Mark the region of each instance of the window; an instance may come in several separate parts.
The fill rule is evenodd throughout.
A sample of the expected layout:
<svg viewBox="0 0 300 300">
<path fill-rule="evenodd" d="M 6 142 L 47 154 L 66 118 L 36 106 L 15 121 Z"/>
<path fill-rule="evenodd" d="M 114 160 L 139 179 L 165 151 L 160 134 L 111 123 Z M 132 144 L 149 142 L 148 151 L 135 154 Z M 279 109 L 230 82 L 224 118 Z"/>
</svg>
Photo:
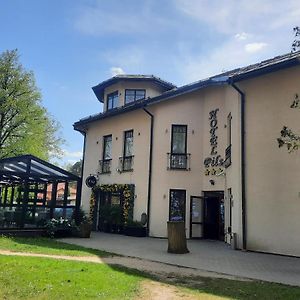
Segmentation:
<svg viewBox="0 0 300 300">
<path fill-rule="evenodd" d="M 121 170 L 124 171 L 132 171 L 133 163 L 133 130 L 129 130 L 124 132 L 124 143 L 123 156 L 121 159 Z"/>
<path fill-rule="evenodd" d="M 118 91 L 112 93 L 107 95 L 107 110 L 108 110 L 118 107 L 118 100 L 119 96 L 118 95 Z"/>
<path fill-rule="evenodd" d="M 169 168 L 172 169 L 182 169 L 187 170 L 188 168 L 187 163 L 188 165 L 188 159 L 189 155 L 187 153 L 187 125 L 172 125 L 171 146 L 171 151 L 169 159 Z"/>
<path fill-rule="evenodd" d="M 108 135 L 103 137 L 103 154 L 101 164 L 101 172 L 104 173 L 108 173 L 110 172 L 111 160 L 112 142 L 112 135 Z"/>
<path fill-rule="evenodd" d="M 170 192 L 169 212 L 169 221 L 185 221 L 186 205 L 186 192 L 185 190 L 171 189 Z"/>
<path fill-rule="evenodd" d="M 107 160 L 111 159 L 112 142 L 112 135 L 108 135 L 103 137 L 103 160 Z"/>
<path fill-rule="evenodd" d="M 232 136 L 232 123 L 231 125 L 232 117 L 230 112 L 229 115 L 227 117 L 227 147 L 225 151 L 225 160 L 224 164 L 225 168 L 228 168 L 231 164 L 231 147 L 232 140 L 231 142 Z"/>
<path fill-rule="evenodd" d="M 186 153 L 187 139 L 187 126 L 185 125 L 172 125 L 172 134 L 171 149 L 171 153 L 174 154 L 184 154 Z"/>
<path fill-rule="evenodd" d="M 140 100 L 145 98 L 146 92 L 144 89 L 126 89 L 125 92 L 125 104 L 133 102 L 137 100 Z"/>
<path fill-rule="evenodd" d="M 129 130 L 131 131 L 125 131 L 124 134 L 124 157 L 132 156 L 133 154 L 133 130 Z"/>
<path fill-rule="evenodd" d="M 232 131 L 232 123 L 231 125 L 232 121 L 231 123 L 232 119 L 232 116 L 230 112 L 229 115 L 227 117 L 227 146 L 230 146 L 231 145 Z"/>
</svg>

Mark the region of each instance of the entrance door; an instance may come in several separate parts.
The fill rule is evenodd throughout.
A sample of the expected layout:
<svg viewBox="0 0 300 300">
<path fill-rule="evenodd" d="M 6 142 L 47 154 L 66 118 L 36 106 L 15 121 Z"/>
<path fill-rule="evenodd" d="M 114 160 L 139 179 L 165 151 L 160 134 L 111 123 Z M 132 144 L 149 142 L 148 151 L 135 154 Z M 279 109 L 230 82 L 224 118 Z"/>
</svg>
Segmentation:
<svg viewBox="0 0 300 300">
<path fill-rule="evenodd" d="M 204 209 L 204 198 L 199 196 L 191 196 L 190 203 L 190 238 L 202 238 L 203 236 L 203 229 Z"/>
<path fill-rule="evenodd" d="M 224 240 L 224 192 L 205 192 L 204 203 L 204 238 L 209 239 Z"/>
</svg>

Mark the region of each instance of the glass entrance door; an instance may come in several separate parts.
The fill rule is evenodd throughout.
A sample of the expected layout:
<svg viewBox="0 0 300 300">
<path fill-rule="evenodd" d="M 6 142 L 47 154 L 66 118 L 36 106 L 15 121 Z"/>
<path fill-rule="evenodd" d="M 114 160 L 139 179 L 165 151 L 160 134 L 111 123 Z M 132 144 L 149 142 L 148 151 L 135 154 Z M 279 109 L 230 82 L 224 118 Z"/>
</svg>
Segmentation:
<svg viewBox="0 0 300 300">
<path fill-rule="evenodd" d="M 191 196 L 190 205 L 190 238 L 202 238 L 203 236 L 203 230 L 204 210 L 204 198 L 200 196 Z"/>
</svg>

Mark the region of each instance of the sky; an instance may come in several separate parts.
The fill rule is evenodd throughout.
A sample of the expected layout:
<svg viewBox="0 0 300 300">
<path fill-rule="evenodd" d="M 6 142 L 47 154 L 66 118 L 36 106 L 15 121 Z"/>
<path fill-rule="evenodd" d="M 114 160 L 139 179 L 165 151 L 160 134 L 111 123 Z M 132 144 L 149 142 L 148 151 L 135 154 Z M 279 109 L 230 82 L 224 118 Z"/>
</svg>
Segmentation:
<svg viewBox="0 0 300 300">
<path fill-rule="evenodd" d="M 152 74 L 158 76 L 179 86 L 199 80 L 218 73 L 247 65 L 290 52 L 294 37 L 293 27 L 300 25 L 300 0 L 292 0 L 140 0 L 0 0 L 0 52 L 18 48 L 21 62 L 26 69 L 34 72 L 37 85 L 43 96 L 42 103 L 50 113 L 62 126 L 60 133 L 67 143 L 63 146 L 64 156 L 55 162 L 61 165 L 75 162 L 82 157 L 83 135 L 73 130 L 72 124 L 82 118 L 102 111 L 102 106 L 93 93 L 91 87 L 117 74 Z"/>
</svg>

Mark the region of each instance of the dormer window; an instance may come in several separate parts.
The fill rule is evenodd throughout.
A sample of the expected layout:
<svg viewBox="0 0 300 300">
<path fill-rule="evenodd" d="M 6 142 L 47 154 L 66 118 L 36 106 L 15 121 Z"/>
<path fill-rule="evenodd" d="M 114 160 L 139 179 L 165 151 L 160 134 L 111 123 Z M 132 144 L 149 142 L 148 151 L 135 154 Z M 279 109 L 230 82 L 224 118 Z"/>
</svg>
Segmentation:
<svg viewBox="0 0 300 300">
<path fill-rule="evenodd" d="M 139 100 L 144 99 L 146 95 L 146 93 L 145 89 L 126 89 L 125 92 L 125 104 L 126 104 Z"/>
<path fill-rule="evenodd" d="M 116 91 L 112 93 L 107 95 L 107 110 L 108 110 L 118 107 L 118 102 L 119 98 L 118 91 Z"/>
</svg>

